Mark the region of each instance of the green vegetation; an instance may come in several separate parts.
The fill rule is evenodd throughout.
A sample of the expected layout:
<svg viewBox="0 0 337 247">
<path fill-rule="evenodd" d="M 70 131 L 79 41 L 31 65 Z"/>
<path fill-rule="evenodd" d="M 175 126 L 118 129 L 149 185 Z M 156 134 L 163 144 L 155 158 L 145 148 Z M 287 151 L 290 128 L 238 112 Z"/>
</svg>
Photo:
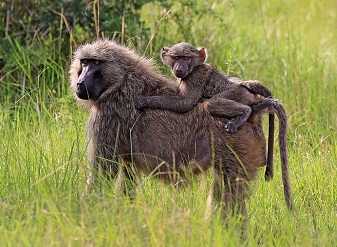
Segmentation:
<svg viewBox="0 0 337 247">
<path fill-rule="evenodd" d="M 19 1 L 14 6 L 7 2 L 0 3 L 0 14 L 4 24 L 0 29 L 3 39 L 0 45 L 0 215 L 0 246 L 238 246 L 242 244 L 236 222 L 225 230 L 218 215 L 214 215 L 209 221 L 204 221 L 206 200 L 212 181 L 211 172 L 196 178 L 188 188 L 176 189 L 159 181 L 145 178 L 138 191 L 135 201 L 131 203 L 127 198 L 109 189 L 108 182 L 101 192 L 93 192 L 83 195 L 87 173 L 85 129 L 86 114 L 75 102 L 68 87 L 68 71 L 72 51 L 81 43 L 94 40 L 98 36 L 109 36 L 135 47 L 139 52 L 155 58 L 163 72 L 169 72 L 160 63 L 158 56 L 160 48 L 165 45 L 170 46 L 182 40 L 208 48 L 210 62 L 219 69 L 245 79 L 259 79 L 273 91 L 275 96 L 285 104 L 289 118 L 288 136 L 291 178 L 296 209 L 295 218 L 287 212 L 283 196 L 278 149 L 275 154 L 275 180 L 265 183 L 262 172 L 254 184 L 249 205 L 250 229 L 249 246 L 337 246 L 337 136 L 336 132 L 337 124 L 337 45 L 337 6 L 334 0 L 282 1 L 245 1 L 241 0 L 229 1 L 139 1 L 137 6 L 131 0 L 117 6 L 109 1 L 97 1 L 85 6 L 86 1 L 40 1 Z"/>
</svg>

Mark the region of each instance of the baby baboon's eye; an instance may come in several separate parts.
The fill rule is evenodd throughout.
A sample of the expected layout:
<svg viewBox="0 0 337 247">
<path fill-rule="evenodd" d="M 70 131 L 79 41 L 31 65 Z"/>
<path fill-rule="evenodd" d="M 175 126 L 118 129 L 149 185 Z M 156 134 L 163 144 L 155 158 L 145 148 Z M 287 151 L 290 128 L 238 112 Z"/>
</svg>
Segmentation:
<svg viewBox="0 0 337 247">
<path fill-rule="evenodd" d="M 88 63 L 87 59 L 83 59 L 82 62 L 83 64 L 87 64 Z"/>
<path fill-rule="evenodd" d="M 100 61 L 99 60 L 95 60 L 94 62 L 96 65 L 100 64 Z"/>
<path fill-rule="evenodd" d="M 184 56 L 183 59 L 184 61 L 188 61 L 189 59 L 189 57 Z"/>
</svg>

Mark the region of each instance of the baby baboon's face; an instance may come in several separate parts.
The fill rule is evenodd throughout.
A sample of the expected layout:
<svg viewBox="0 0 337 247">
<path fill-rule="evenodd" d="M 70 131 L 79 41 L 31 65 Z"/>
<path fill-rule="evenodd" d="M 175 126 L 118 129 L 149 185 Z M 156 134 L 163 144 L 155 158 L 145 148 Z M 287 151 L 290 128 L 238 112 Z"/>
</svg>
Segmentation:
<svg viewBox="0 0 337 247">
<path fill-rule="evenodd" d="M 161 54 L 161 58 L 164 63 L 170 67 L 171 67 L 171 71 L 174 76 L 178 78 L 184 78 L 193 71 L 195 67 L 205 62 L 207 58 L 207 51 L 203 48 L 196 48 L 189 44 L 184 42 L 182 42 L 170 47 L 172 48 L 166 47 L 162 48 Z"/>
</svg>

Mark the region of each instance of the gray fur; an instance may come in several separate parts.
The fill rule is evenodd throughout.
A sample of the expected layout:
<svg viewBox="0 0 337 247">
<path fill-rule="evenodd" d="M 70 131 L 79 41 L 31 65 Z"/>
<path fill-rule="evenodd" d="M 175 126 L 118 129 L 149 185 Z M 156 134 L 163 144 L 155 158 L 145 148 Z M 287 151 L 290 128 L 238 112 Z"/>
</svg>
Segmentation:
<svg viewBox="0 0 337 247">
<path fill-rule="evenodd" d="M 218 204 L 223 205 L 224 214 L 237 207 L 244 213 L 245 209 L 245 199 L 248 195 L 250 181 L 255 178 L 258 168 L 265 165 L 266 159 L 265 140 L 259 115 L 252 113 L 249 120 L 234 134 L 230 134 L 225 131 L 226 119 L 211 116 L 206 109 L 206 103 L 201 103 L 185 114 L 180 114 L 169 111 L 147 109 L 141 112 L 135 108 L 135 100 L 140 95 L 180 94 L 176 82 L 170 80 L 157 73 L 152 61 L 140 56 L 131 49 L 118 44 L 113 41 L 105 39 L 81 46 L 75 53 L 70 69 L 71 87 L 77 100 L 89 111 L 88 134 L 91 143 L 89 147 L 89 160 L 94 172 L 101 169 L 105 173 L 114 178 L 121 167 L 128 167 L 133 165 L 139 171 L 176 183 L 178 179 L 183 179 L 187 172 L 199 173 L 213 166 L 216 175 L 215 180 L 213 194 Z M 100 84 L 108 88 L 94 99 L 78 99 L 77 95 L 79 74 L 85 78 L 81 73 L 81 62 L 83 58 L 103 61 L 100 65 L 102 78 Z"/>
</svg>

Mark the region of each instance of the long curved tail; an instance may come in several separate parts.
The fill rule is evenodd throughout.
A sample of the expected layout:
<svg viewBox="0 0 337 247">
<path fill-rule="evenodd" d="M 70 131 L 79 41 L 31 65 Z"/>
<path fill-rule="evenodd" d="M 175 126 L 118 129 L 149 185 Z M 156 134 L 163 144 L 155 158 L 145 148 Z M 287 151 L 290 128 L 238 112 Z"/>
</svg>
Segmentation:
<svg viewBox="0 0 337 247">
<path fill-rule="evenodd" d="M 277 116 L 279 121 L 279 141 L 280 155 L 282 171 L 282 178 L 284 191 L 284 195 L 286 203 L 288 208 L 292 211 L 294 206 L 292 197 L 291 192 L 291 187 L 290 183 L 288 165 L 289 165 L 287 145 L 287 141 L 286 137 L 287 133 L 287 117 L 286 112 L 283 105 L 279 100 L 270 98 L 265 98 L 262 102 L 256 105 L 252 106 L 252 109 L 257 112 L 268 108 L 269 116 L 269 121 L 271 116 L 274 112 Z M 270 162 L 268 156 L 267 165 L 265 174 L 266 180 L 270 180 L 273 175 L 273 164 L 268 162 Z M 269 157 L 269 151 L 268 154 Z"/>
</svg>

